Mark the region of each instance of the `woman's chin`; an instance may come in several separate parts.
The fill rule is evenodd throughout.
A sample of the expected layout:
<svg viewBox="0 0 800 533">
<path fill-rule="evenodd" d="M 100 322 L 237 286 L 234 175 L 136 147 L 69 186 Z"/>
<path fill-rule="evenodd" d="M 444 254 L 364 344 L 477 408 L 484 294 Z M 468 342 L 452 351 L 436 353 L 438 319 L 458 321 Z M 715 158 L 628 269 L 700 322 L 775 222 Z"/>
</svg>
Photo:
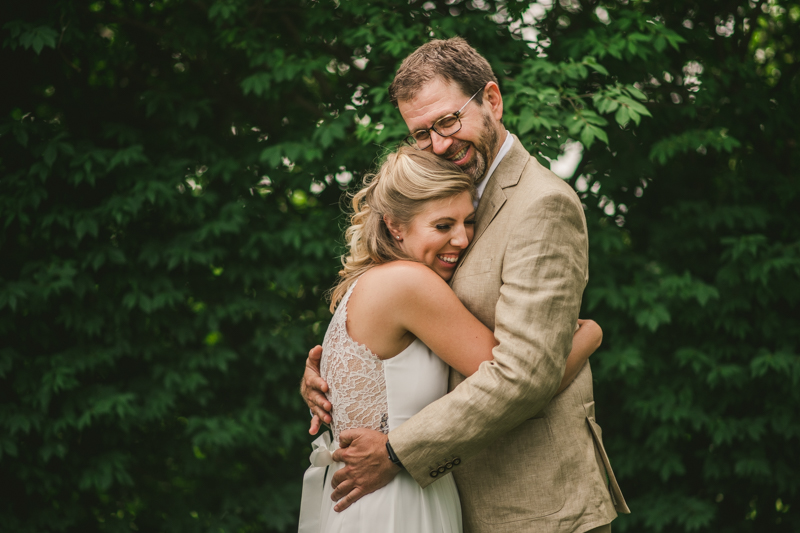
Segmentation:
<svg viewBox="0 0 800 533">
<path fill-rule="evenodd" d="M 435 269 L 435 271 L 443 280 L 448 281 L 452 278 L 454 271 L 452 270 L 447 270 Z"/>
</svg>

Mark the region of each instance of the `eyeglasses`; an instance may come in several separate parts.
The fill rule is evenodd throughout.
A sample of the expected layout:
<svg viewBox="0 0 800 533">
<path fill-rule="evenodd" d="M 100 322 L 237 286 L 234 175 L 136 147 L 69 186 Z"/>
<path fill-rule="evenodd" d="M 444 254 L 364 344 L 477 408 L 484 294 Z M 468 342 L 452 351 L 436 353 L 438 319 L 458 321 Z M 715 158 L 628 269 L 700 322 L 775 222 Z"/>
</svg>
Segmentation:
<svg viewBox="0 0 800 533">
<path fill-rule="evenodd" d="M 442 137 L 448 137 L 453 135 L 459 131 L 462 127 L 460 117 L 464 109 L 484 88 L 481 88 L 457 111 L 451 114 L 446 115 L 440 118 L 433 124 L 431 128 L 417 130 L 406 137 L 405 142 L 411 146 L 419 150 L 425 150 L 432 144 L 430 131 L 432 130 Z"/>
</svg>

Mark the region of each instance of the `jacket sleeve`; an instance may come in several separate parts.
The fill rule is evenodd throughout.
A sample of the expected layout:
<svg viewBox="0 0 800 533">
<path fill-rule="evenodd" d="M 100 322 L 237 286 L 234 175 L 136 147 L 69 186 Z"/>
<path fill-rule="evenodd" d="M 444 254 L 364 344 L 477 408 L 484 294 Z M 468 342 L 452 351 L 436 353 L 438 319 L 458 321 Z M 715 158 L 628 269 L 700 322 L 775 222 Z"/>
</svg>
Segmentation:
<svg viewBox="0 0 800 533">
<path fill-rule="evenodd" d="M 500 297 L 496 305 L 494 332 L 499 344 L 493 351 L 494 360 L 482 364 L 477 372 L 444 397 L 428 406 L 409 420 L 389 433 L 389 440 L 407 470 L 421 486 L 425 487 L 436 479 L 431 472 L 448 463 L 456 468 L 504 434 L 543 409 L 555 393 L 561 381 L 588 275 L 588 246 L 585 220 L 581 204 L 572 191 L 555 190 L 531 201 L 514 225 L 502 261 Z"/>
</svg>

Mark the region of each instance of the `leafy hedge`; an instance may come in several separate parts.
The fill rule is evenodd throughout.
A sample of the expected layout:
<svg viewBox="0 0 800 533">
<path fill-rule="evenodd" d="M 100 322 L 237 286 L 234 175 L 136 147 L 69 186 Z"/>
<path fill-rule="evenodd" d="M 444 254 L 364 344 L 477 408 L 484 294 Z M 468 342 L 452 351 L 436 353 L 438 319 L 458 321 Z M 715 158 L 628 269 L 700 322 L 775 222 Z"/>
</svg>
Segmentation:
<svg viewBox="0 0 800 533">
<path fill-rule="evenodd" d="M 385 93 L 399 60 L 428 38 L 462 35 L 489 59 L 502 81 L 508 126 L 543 161 L 556 157 L 568 138 L 583 143 L 583 158 L 570 181 L 584 198 L 591 233 L 591 274 L 584 311 L 605 328 L 605 346 L 593 358 L 599 414 L 616 472 L 634 513 L 614 523 L 619 531 L 795 531 L 800 527 L 798 461 L 800 245 L 797 120 L 799 5 L 791 2 L 579 1 L 544 3 L 461 0 L 414 2 L 332 0 L 100 1 L 90 4 L 55 0 L 3 5 L 0 57 L 7 77 L 0 107 L 0 473 L 5 495 L 0 501 L 2 531 L 290 531 L 297 520 L 300 476 L 307 460 L 307 413 L 296 391 L 306 350 L 321 339 L 329 317 L 323 295 L 335 278 L 340 250 L 341 197 L 406 131 Z"/>
</svg>

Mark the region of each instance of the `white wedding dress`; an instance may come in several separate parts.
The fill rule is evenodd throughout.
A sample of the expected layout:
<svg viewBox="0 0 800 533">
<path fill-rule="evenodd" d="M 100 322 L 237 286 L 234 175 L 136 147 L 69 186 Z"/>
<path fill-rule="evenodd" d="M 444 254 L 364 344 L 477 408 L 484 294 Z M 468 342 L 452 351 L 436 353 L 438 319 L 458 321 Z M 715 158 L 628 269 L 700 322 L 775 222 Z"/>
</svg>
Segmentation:
<svg viewBox="0 0 800 533">
<path fill-rule="evenodd" d="M 354 283 L 347 292 L 335 312 L 324 339 L 321 372 L 329 387 L 328 399 L 332 402 L 332 419 L 333 443 L 328 446 L 331 451 L 336 449 L 339 433 L 345 429 L 368 428 L 388 433 L 425 407 L 447 393 L 449 367 L 418 339 L 395 357 L 382 361 L 365 346 L 354 341 L 348 334 L 346 325 L 348 300 L 356 284 Z M 319 531 L 326 533 L 460 533 L 462 529 L 460 501 L 452 475 L 444 475 L 423 490 L 404 469 L 384 488 L 365 496 L 341 513 L 333 511 L 331 479 L 333 473 L 345 464 L 329 461 L 324 476 L 319 518 Z M 309 508 L 305 487 L 302 507 Z"/>
</svg>

